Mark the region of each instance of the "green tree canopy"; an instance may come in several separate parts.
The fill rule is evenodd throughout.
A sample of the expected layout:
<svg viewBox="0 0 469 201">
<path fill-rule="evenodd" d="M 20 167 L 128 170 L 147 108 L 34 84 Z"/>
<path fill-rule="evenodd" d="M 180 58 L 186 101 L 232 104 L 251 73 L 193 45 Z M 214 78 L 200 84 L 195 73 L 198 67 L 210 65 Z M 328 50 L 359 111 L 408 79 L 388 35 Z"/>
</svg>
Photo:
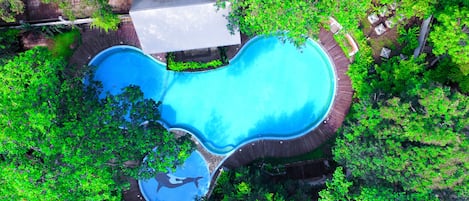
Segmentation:
<svg viewBox="0 0 469 201">
<path fill-rule="evenodd" d="M 66 64 L 63 60 L 55 57 L 46 48 L 34 48 L 18 55 L 0 67 L 1 82 L 0 93 L 3 98 L 0 101 L 0 126 L 2 130 L 0 134 L 0 178 L 0 200 L 120 200 L 121 190 L 127 187 L 126 177 L 149 178 L 159 171 L 166 171 L 182 163 L 190 154 L 195 147 L 188 137 L 176 138 L 155 122 L 159 118 L 158 103 L 150 99 L 145 99 L 139 88 L 135 86 L 126 87 L 120 95 L 103 94 L 99 88 L 99 83 L 91 82 L 84 85 L 82 76 L 69 76 L 81 73 L 65 68 Z M 148 154 L 148 160 L 142 164 L 142 158 Z M 150 152 L 154 147 L 158 147 L 155 152 Z M 148 167 L 156 171 L 149 172 Z"/>
<path fill-rule="evenodd" d="M 413 17 L 423 18 L 427 18 L 429 16 L 435 11 L 435 7 L 438 2 L 438 0 L 399 0 L 396 1 L 392 0 L 385 0 L 382 2 L 387 2 L 388 5 L 394 3 L 396 3 L 397 7 L 396 10 L 396 14 L 397 16 L 402 15 L 406 18 L 409 19 Z"/>
<path fill-rule="evenodd" d="M 342 132 L 344 136 L 337 140 L 337 144 L 334 150 L 334 159 L 342 164 L 351 171 L 354 177 L 359 178 L 368 186 L 397 186 L 408 192 L 429 193 L 440 191 L 453 192 L 459 196 L 467 198 L 468 194 L 468 142 L 467 138 L 469 123 L 469 98 L 456 92 L 452 93 L 448 87 L 435 86 L 418 91 L 417 96 L 404 99 L 395 97 L 372 104 L 371 101 L 363 100 L 358 104 L 354 104 L 352 110 L 352 116 L 348 121 Z"/>
<path fill-rule="evenodd" d="M 228 171 L 222 172 L 220 176 L 209 200 L 217 200 L 230 201 L 241 200 L 272 201 L 295 200 L 308 200 L 312 199 L 307 195 L 305 186 L 301 185 L 297 182 L 293 181 L 286 181 L 276 182 L 272 180 L 270 176 L 262 172 L 259 167 L 253 166 L 247 166 Z"/>
<path fill-rule="evenodd" d="M 22 14 L 24 11 L 24 5 L 23 1 L 19 0 L 0 0 L 0 19 L 6 22 L 15 22 L 16 20 L 16 15 Z"/>
<path fill-rule="evenodd" d="M 332 179 L 326 182 L 326 188 L 319 192 L 319 201 L 355 200 L 364 201 L 387 200 L 424 200 L 428 201 L 433 200 L 438 200 L 436 197 L 425 194 L 414 193 L 410 194 L 405 192 L 396 192 L 393 188 L 384 186 L 353 186 L 354 182 L 348 180 L 343 172 L 342 167 L 338 167 L 334 173 Z"/>
<path fill-rule="evenodd" d="M 231 11 L 228 17 L 229 21 L 229 26 L 231 30 L 238 29 L 242 32 L 250 36 L 263 34 L 280 36 L 285 39 L 291 40 L 294 44 L 301 45 L 306 41 L 307 37 L 317 35 L 319 32 L 321 18 L 320 11 L 308 1 L 302 0 L 293 0 L 289 1 L 275 0 L 245 0 L 243 1 L 231 0 Z"/>
<path fill-rule="evenodd" d="M 438 12 L 435 16 L 438 23 L 434 25 L 431 32 L 430 31 L 429 39 L 433 44 L 433 53 L 436 55 L 441 55 L 448 54 L 456 64 L 458 64 L 463 75 L 469 75 L 469 34 L 463 32 L 463 27 L 469 27 L 469 9 L 466 7 L 449 6 L 451 7 L 447 7 L 442 11 Z"/>
</svg>

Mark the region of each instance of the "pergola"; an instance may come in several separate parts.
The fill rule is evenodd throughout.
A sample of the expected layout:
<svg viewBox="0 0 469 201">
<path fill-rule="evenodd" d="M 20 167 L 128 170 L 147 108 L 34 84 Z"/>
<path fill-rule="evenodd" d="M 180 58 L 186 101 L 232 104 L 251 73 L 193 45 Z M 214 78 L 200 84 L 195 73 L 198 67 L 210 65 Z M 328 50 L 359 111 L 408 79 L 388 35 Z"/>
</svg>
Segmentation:
<svg viewBox="0 0 469 201">
<path fill-rule="evenodd" d="M 230 11 L 229 2 L 226 2 L 226 8 L 217 8 L 215 5 L 216 0 L 134 0 L 131 8 L 129 12 L 143 51 L 148 54 L 189 50 L 232 45 L 236 45 L 241 43 L 240 35 L 238 31 L 231 33 L 227 27 L 228 22 L 226 18 Z"/>
</svg>

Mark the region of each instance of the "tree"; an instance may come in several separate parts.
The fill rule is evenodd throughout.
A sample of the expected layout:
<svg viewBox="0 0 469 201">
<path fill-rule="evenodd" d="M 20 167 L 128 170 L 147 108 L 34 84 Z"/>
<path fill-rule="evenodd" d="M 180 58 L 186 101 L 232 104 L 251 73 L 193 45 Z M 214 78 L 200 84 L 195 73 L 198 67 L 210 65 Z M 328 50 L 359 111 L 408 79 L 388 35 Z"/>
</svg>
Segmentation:
<svg viewBox="0 0 469 201">
<path fill-rule="evenodd" d="M 353 31 L 357 29 L 359 25 L 359 21 L 366 16 L 367 11 L 372 7 L 371 0 L 351 0 L 343 1 L 327 0 L 325 1 L 321 1 L 315 5 L 319 8 L 319 10 L 324 19 L 328 19 L 329 16 L 334 17 L 341 25 L 346 31 Z"/>
<path fill-rule="evenodd" d="M 351 171 L 353 176 L 360 179 L 367 186 L 392 186 L 400 188 L 405 191 L 426 195 L 437 194 L 442 191 L 464 198 L 468 197 L 468 166 L 467 155 L 468 141 L 466 137 L 469 123 L 469 107 L 469 98 L 458 93 L 453 93 L 447 87 L 434 86 L 420 90 L 414 97 L 402 98 L 395 97 L 375 103 L 365 100 L 353 106 L 351 117 L 342 131 L 343 137 L 339 138 L 333 151 L 335 160 L 342 164 Z"/>
<path fill-rule="evenodd" d="M 398 40 L 399 44 L 403 47 L 401 51 L 402 51 L 402 54 L 410 56 L 413 55 L 414 50 L 419 46 L 418 38 L 419 34 L 420 27 L 416 26 L 412 27 L 410 27 L 406 29 L 402 26 L 398 28 L 399 37 Z"/>
<path fill-rule="evenodd" d="M 447 85 L 457 83 L 461 92 L 465 93 L 469 93 L 469 75 L 464 75 L 461 71 L 459 67 L 460 66 L 456 64 L 448 57 L 442 57 L 437 63 L 437 67 L 428 71 L 428 77 L 433 80 Z"/>
<path fill-rule="evenodd" d="M 424 64 L 425 55 L 421 55 L 420 57 L 416 58 L 412 57 L 407 60 L 402 60 L 399 56 L 393 57 L 380 65 L 375 65 L 376 74 L 371 82 L 372 88 L 373 86 L 375 92 L 384 92 L 391 96 L 396 96 L 415 95 L 416 91 L 420 90 L 420 87 L 428 82 L 424 76 L 423 78 L 423 73 L 426 68 Z"/>
<path fill-rule="evenodd" d="M 461 72 L 464 76 L 469 75 L 469 44 L 469 35 L 463 32 L 464 27 L 469 27 L 469 10 L 467 7 L 449 6 L 445 6 L 444 8 L 435 14 L 435 16 L 437 23 L 433 26 L 429 36 L 429 40 L 433 45 L 433 53 L 436 55 L 446 55 L 450 56 L 453 62 L 459 66 Z"/>
<path fill-rule="evenodd" d="M 2 29 L 4 30 L 0 30 L 0 65 L 2 65 L 5 60 L 16 54 L 20 47 L 19 42 L 18 36 L 20 31 L 16 29 Z"/>
<path fill-rule="evenodd" d="M 319 10 L 313 5 L 309 1 L 301 0 L 284 1 L 280 0 L 247 0 L 243 1 L 231 0 L 231 11 L 228 17 L 230 30 L 238 29 L 242 32 L 250 36 L 265 34 L 278 36 L 286 40 L 289 40 L 300 47 L 305 42 L 307 38 L 319 34 L 319 25 L 322 19 Z"/>
<path fill-rule="evenodd" d="M 400 0 L 396 1 L 390 0 L 386 0 L 386 2 L 393 3 L 395 2 L 398 6 L 396 10 L 396 14 L 397 16 L 402 15 L 406 18 L 409 19 L 413 17 L 422 18 L 426 18 L 432 14 L 435 10 L 435 6 L 438 2 L 438 0 L 417 0 L 419 1 L 411 0 Z"/>
<path fill-rule="evenodd" d="M 6 22 L 14 22 L 17 20 L 15 19 L 16 15 L 22 14 L 24 11 L 24 5 L 23 1 L 19 0 L 0 0 L 0 19 Z"/>
<path fill-rule="evenodd" d="M 351 200 L 369 201 L 380 200 L 438 200 L 434 197 L 431 197 L 425 194 L 420 194 L 414 193 L 410 194 L 405 192 L 395 192 L 392 188 L 384 186 L 353 186 L 354 182 L 348 180 L 343 172 L 342 167 L 338 167 L 334 173 L 332 179 L 326 182 L 326 188 L 320 191 L 319 194 L 320 198 L 318 199 L 321 201 Z"/>
<path fill-rule="evenodd" d="M 351 197 L 349 193 L 349 189 L 353 184 L 353 182 L 347 181 L 343 172 L 343 168 L 342 167 L 338 167 L 335 171 L 333 175 L 333 180 L 329 181 L 326 182 L 326 186 L 327 188 L 319 192 L 319 196 L 321 197 L 320 201 L 325 201 L 344 200 L 350 200 Z"/>
<path fill-rule="evenodd" d="M 0 67 L 1 82 L 0 93 L 3 97 L 0 101 L 0 125 L 2 129 L 0 133 L 0 178 L 0 200 L 120 200 L 121 190 L 128 186 L 125 177 L 144 178 L 152 177 L 158 171 L 166 171 L 182 163 L 194 149 L 194 145 L 187 135 L 177 139 L 155 122 L 159 119 L 158 103 L 150 99 L 144 99 L 143 94 L 137 86 L 126 87 L 121 94 L 111 95 L 101 91 L 97 82 L 83 83 L 83 72 L 70 71 L 63 60 L 55 57 L 46 48 L 34 48 L 18 55 Z M 142 158 L 147 155 L 149 160 L 143 163 Z M 156 152 L 150 151 L 157 146 Z M 146 171 L 153 167 L 153 172 Z"/>
<path fill-rule="evenodd" d="M 271 201 L 294 200 L 308 200 L 310 199 L 306 192 L 306 188 L 297 182 L 291 181 L 273 181 L 271 177 L 261 172 L 258 166 L 247 166 L 228 171 L 222 172 L 212 193 L 209 200 L 222 200 L 226 201 L 237 200 L 254 200 Z"/>
<path fill-rule="evenodd" d="M 120 22 L 120 20 L 118 16 L 112 12 L 112 10 L 107 1 L 101 0 L 97 0 L 99 8 L 94 11 L 92 15 L 93 21 L 90 26 L 90 27 L 94 28 L 98 28 L 104 30 L 106 33 L 110 30 L 117 30 Z"/>
<path fill-rule="evenodd" d="M 93 20 L 89 27 L 101 29 L 105 31 L 113 30 L 117 30 L 120 20 L 118 16 L 112 12 L 112 8 L 111 7 L 106 0 L 86 0 L 80 1 L 78 5 L 75 5 L 72 0 L 40 0 L 44 3 L 52 3 L 57 5 L 61 10 L 65 17 L 71 20 L 74 20 L 78 17 L 91 17 Z M 85 12 L 82 11 L 85 10 Z"/>
</svg>

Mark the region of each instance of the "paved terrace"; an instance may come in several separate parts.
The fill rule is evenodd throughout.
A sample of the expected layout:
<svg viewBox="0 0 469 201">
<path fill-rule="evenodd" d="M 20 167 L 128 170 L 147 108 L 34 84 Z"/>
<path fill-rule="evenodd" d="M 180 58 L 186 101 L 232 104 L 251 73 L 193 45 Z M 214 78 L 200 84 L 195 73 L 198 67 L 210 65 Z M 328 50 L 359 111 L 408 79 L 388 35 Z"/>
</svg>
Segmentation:
<svg viewBox="0 0 469 201">
<path fill-rule="evenodd" d="M 317 148 L 323 143 L 334 135 L 337 130 L 341 125 L 348 111 L 352 101 L 353 92 L 350 78 L 346 75 L 350 62 L 340 47 L 334 39 L 331 32 L 321 29 L 319 36 L 320 43 L 327 52 L 334 64 L 337 80 L 337 87 L 334 102 L 330 111 L 324 122 L 315 129 L 309 133 L 297 138 L 289 140 L 260 140 L 245 145 L 239 148 L 220 165 L 224 158 L 218 155 L 214 155 L 203 149 L 199 142 L 196 142 L 197 148 L 205 158 L 208 163 L 211 175 L 217 175 L 219 171 L 218 167 L 224 166 L 230 168 L 238 167 L 249 163 L 256 159 L 266 157 L 289 157 L 299 155 L 313 150 Z M 119 30 L 106 33 L 86 28 L 82 28 L 82 43 L 76 50 L 70 61 L 71 65 L 78 68 L 88 64 L 91 59 L 101 51 L 112 46 L 125 44 L 140 47 L 136 33 L 130 21 L 125 21 L 121 23 Z M 129 201 L 140 200 L 144 200 L 142 195 L 135 180 L 131 180 L 131 189 L 123 193 L 124 199 Z M 227 55 L 231 58 L 238 52 L 249 38 L 243 36 L 241 45 L 227 47 Z M 164 62 L 165 54 L 151 55 Z M 178 134 L 184 134 L 182 131 L 174 130 L 172 132 Z"/>
</svg>

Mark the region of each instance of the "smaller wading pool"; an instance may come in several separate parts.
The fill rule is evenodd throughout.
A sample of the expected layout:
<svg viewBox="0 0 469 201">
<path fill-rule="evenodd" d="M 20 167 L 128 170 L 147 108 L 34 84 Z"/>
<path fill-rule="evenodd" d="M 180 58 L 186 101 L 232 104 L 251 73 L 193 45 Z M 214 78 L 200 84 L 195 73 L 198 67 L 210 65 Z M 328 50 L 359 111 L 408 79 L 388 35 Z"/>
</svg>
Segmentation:
<svg viewBox="0 0 469 201">
<path fill-rule="evenodd" d="M 198 151 L 194 151 L 184 163 L 182 166 L 178 167 L 175 172 L 165 173 L 158 173 L 156 177 L 148 180 L 138 180 L 139 187 L 144 197 L 147 201 L 188 201 L 193 200 L 196 196 L 200 197 L 205 195 L 208 190 L 211 178 L 209 174 L 209 170 L 206 162 Z"/>
</svg>

